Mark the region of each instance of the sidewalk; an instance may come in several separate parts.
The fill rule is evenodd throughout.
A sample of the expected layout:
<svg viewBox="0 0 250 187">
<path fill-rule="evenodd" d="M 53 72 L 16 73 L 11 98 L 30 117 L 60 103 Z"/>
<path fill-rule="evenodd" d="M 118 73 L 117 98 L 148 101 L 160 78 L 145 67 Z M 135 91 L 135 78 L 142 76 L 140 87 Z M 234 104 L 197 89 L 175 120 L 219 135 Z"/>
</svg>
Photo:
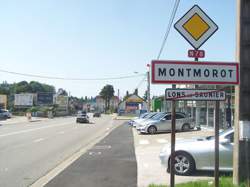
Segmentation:
<svg viewBox="0 0 250 187">
<path fill-rule="evenodd" d="M 26 116 L 13 116 L 12 118 L 5 120 L 0 121 L 0 124 L 15 124 L 19 123 L 32 122 L 43 121 L 48 120 L 48 118 L 34 117 L 31 118 L 31 120 L 28 120 Z"/>
<path fill-rule="evenodd" d="M 71 165 L 62 172 L 46 185 L 46 187 L 72 187 L 70 186 L 79 187 L 137 187 L 137 166 L 134 149 L 134 144 L 133 140 L 132 129 L 123 124 L 119 127 L 118 127 L 113 131 L 105 138 L 89 150 Z"/>
</svg>

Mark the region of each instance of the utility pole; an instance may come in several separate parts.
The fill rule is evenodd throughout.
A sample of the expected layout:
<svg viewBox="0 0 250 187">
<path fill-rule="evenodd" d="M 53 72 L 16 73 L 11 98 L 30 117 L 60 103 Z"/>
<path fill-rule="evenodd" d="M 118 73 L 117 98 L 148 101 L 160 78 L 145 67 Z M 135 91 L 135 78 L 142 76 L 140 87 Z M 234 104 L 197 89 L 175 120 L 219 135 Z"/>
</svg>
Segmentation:
<svg viewBox="0 0 250 187">
<path fill-rule="evenodd" d="M 235 184 L 239 184 L 246 181 L 248 187 L 250 186 L 250 37 L 249 39 L 250 33 L 250 0 L 237 0 L 237 60 L 240 64 L 240 84 L 236 87 L 235 116 L 235 133 L 234 138 L 233 171 L 233 180 Z"/>
<path fill-rule="evenodd" d="M 150 92 L 150 71 L 148 71 L 147 74 L 147 83 L 148 81 L 147 90 L 147 94 L 148 108 L 149 112 L 151 109 L 151 105 Z"/>
</svg>

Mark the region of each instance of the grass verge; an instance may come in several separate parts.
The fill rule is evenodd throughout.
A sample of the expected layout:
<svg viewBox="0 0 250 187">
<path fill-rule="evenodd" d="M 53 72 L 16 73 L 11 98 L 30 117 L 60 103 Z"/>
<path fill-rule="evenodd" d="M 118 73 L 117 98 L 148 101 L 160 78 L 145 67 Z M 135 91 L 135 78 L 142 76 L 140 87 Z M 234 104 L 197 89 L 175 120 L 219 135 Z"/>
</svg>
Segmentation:
<svg viewBox="0 0 250 187">
<path fill-rule="evenodd" d="M 210 187 L 214 186 L 213 184 L 213 180 L 208 180 L 204 181 L 199 181 L 189 182 L 181 184 L 176 184 L 175 187 Z M 231 177 L 222 177 L 220 178 L 220 182 L 219 186 L 222 187 L 247 187 L 247 185 L 246 184 L 242 184 L 239 186 L 234 185 Z M 153 184 L 149 185 L 149 187 L 169 187 L 166 185 L 158 185 Z"/>
</svg>

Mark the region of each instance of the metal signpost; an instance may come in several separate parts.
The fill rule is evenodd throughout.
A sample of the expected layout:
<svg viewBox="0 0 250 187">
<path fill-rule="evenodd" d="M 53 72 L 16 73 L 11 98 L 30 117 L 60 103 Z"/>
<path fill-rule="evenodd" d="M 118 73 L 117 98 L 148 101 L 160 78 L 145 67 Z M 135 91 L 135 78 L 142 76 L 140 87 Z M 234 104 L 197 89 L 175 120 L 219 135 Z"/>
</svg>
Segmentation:
<svg viewBox="0 0 250 187">
<path fill-rule="evenodd" d="M 171 100 L 172 102 L 172 112 L 173 116 L 172 121 L 172 127 L 175 131 L 175 103 L 176 101 L 185 100 L 202 101 L 200 100 L 207 101 L 216 101 L 215 125 L 215 169 L 214 173 L 215 179 L 215 187 L 219 187 L 219 113 L 220 101 L 224 101 L 226 99 L 226 95 L 225 91 L 217 90 L 210 90 L 190 89 L 166 89 L 165 94 L 165 99 L 167 100 Z M 174 159 L 175 157 L 174 150 L 175 144 L 171 146 L 171 151 L 173 151 L 173 155 L 172 153 L 170 159 L 173 160 L 170 164 L 171 179 L 170 184 L 174 187 Z M 175 139 L 175 134 L 176 133 L 172 133 L 172 138 Z M 172 141 L 175 143 L 176 140 Z"/>
<path fill-rule="evenodd" d="M 198 5 L 194 5 L 187 13 L 176 22 L 174 26 L 177 31 L 193 46 L 194 50 L 188 50 L 188 57 L 195 58 L 195 62 L 185 61 L 152 61 L 151 72 L 152 70 L 152 83 L 159 84 L 208 84 L 219 85 L 217 84 L 236 85 L 239 83 L 239 68 L 237 63 L 209 62 L 203 62 L 197 63 L 198 58 L 205 58 L 205 51 L 199 49 L 218 29 L 218 26 L 213 21 Z M 172 100 L 172 119 L 171 142 L 170 174 L 170 181 L 171 187 L 175 186 L 174 168 L 175 166 L 175 120 L 176 100 L 204 100 L 206 101 L 211 100 L 216 101 L 215 128 L 215 170 L 214 174 L 215 180 L 215 187 L 219 187 L 219 104 L 220 100 L 225 100 L 225 92 L 218 90 L 177 90 L 174 85 L 172 90 L 166 90 L 166 99 Z"/>
</svg>

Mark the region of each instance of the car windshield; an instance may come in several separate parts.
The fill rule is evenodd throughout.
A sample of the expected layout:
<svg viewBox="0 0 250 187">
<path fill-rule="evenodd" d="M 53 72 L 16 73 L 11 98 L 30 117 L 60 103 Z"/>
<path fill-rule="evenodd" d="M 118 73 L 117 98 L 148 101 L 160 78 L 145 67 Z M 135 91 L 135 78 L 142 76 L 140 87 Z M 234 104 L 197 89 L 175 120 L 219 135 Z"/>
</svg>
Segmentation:
<svg viewBox="0 0 250 187">
<path fill-rule="evenodd" d="M 220 132 L 219 131 L 219 136 L 223 136 L 229 132 L 232 131 L 232 128 L 227 128 L 229 129 L 224 130 Z M 208 140 L 212 140 L 216 137 L 212 136 L 207 136 L 206 139 Z"/>
<path fill-rule="evenodd" d="M 155 113 L 149 113 L 149 114 L 144 117 L 144 118 L 149 119 L 153 117 L 153 116 L 157 114 Z"/>
<path fill-rule="evenodd" d="M 151 118 L 154 120 L 156 120 L 160 119 L 166 115 L 166 113 L 159 113 Z"/>
<path fill-rule="evenodd" d="M 143 113 L 145 114 L 141 114 L 140 117 L 141 118 L 145 118 L 150 114 L 147 113 Z"/>
</svg>

